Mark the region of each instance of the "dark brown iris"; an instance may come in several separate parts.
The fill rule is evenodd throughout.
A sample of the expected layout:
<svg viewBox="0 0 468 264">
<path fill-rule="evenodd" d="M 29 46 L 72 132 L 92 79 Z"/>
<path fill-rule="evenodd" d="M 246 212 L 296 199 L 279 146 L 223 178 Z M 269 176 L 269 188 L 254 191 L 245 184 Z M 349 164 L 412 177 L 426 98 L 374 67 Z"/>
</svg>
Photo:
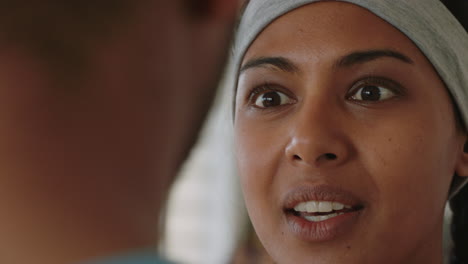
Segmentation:
<svg viewBox="0 0 468 264">
<path fill-rule="evenodd" d="M 262 97 L 262 103 L 264 107 L 272 107 L 277 106 L 281 104 L 281 99 L 280 95 L 276 92 L 267 92 L 269 93 L 265 93 Z"/>
<path fill-rule="evenodd" d="M 362 100 L 369 101 L 376 101 L 380 100 L 381 97 L 381 93 L 379 88 L 375 86 L 366 86 L 362 88 L 361 92 L 361 96 Z"/>
</svg>

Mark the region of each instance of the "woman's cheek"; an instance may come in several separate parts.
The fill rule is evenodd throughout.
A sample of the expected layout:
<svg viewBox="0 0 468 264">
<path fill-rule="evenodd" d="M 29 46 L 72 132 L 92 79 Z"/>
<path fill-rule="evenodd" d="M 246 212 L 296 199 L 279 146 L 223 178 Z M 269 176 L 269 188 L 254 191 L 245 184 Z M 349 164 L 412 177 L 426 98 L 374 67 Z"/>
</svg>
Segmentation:
<svg viewBox="0 0 468 264">
<path fill-rule="evenodd" d="M 266 126 L 258 122 L 239 116 L 235 125 L 235 130 L 236 152 L 237 160 L 241 182 L 246 198 L 251 198 L 263 195 L 272 187 L 276 169 L 279 163 L 277 156 L 281 152 L 280 148 L 281 144 L 276 138 L 278 131 L 274 129 L 270 129 Z"/>
<path fill-rule="evenodd" d="M 403 123 L 390 123 L 394 126 L 386 126 L 385 132 L 386 137 L 380 136 L 383 131 L 375 134 L 374 138 L 369 142 L 382 142 L 373 146 L 361 146 L 366 149 L 374 149 L 367 153 L 367 166 L 375 184 L 379 190 L 379 198 L 384 206 L 389 206 L 388 212 L 402 212 L 409 208 L 431 207 L 429 208 L 439 207 L 444 198 L 444 194 L 448 189 L 451 177 L 447 177 L 448 159 L 444 156 L 445 151 L 442 142 L 446 142 L 445 137 L 433 131 L 438 131 L 436 127 L 428 128 L 416 121 L 407 121 Z"/>
</svg>

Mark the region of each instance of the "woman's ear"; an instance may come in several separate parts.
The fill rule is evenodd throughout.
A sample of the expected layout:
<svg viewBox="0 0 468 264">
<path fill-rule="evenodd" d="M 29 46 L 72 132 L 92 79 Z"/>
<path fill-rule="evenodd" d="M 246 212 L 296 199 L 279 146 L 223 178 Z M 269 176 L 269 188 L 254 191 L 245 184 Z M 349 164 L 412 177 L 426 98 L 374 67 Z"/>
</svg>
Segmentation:
<svg viewBox="0 0 468 264">
<path fill-rule="evenodd" d="M 468 177 L 468 135 L 467 138 L 463 147 L 463 151 L 462 151 L 456 166 L 456 174 L 461 177 Z"/>
</svg>

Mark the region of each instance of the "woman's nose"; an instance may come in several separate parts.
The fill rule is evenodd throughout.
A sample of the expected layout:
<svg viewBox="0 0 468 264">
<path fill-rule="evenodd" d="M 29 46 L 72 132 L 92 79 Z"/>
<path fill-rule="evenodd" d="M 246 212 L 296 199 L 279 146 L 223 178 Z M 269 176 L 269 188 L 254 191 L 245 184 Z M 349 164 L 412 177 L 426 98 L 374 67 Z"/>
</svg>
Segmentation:
<svg viewBox="0 0 468 264">
<path fill-rule="evenodd" d="M 339 113 L 328 112 L 324 115 L 315 113 L 309 114 L 303 114 L 302 117 L 298 116 L 290 130 L 290 137 L 285 149 L 286 158 L 295 165 L 302 165 L 315 167 L 332 166 L 338 166 L 348 160 L 352 151 L 352 145 L 347 133 L 343 130 L 347 125 L 345 119 L 339 116 Z"/>
</svg>

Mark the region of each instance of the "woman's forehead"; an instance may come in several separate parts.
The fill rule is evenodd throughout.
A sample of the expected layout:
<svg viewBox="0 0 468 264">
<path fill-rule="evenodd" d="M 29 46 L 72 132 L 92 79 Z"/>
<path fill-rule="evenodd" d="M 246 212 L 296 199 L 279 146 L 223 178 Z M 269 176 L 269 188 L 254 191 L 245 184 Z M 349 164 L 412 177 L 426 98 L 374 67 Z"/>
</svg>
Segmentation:
<svg viewBox="0 0 468 264">
<path fill-rule="evenodd" d="M 247 51 L 243 59 L 242 65 L 254 57 L 265 57 L 278 56 L 287 57 L 293 61 L 300 63 L 301 61 L 314 62 L 325 59 L 334 60 L 353 52 L 371 50 L 391 50 L 404 54 L 408 57 L 415 57 L 414 60 L 424 59 L 424 55 L 419 50 L 416 45 L 395 27 L 369 11 L 353 4 L 342 2 L 319 2 L 306 5 L 292 11 L 276 19 L 259 34 Z"/>
</svg>

